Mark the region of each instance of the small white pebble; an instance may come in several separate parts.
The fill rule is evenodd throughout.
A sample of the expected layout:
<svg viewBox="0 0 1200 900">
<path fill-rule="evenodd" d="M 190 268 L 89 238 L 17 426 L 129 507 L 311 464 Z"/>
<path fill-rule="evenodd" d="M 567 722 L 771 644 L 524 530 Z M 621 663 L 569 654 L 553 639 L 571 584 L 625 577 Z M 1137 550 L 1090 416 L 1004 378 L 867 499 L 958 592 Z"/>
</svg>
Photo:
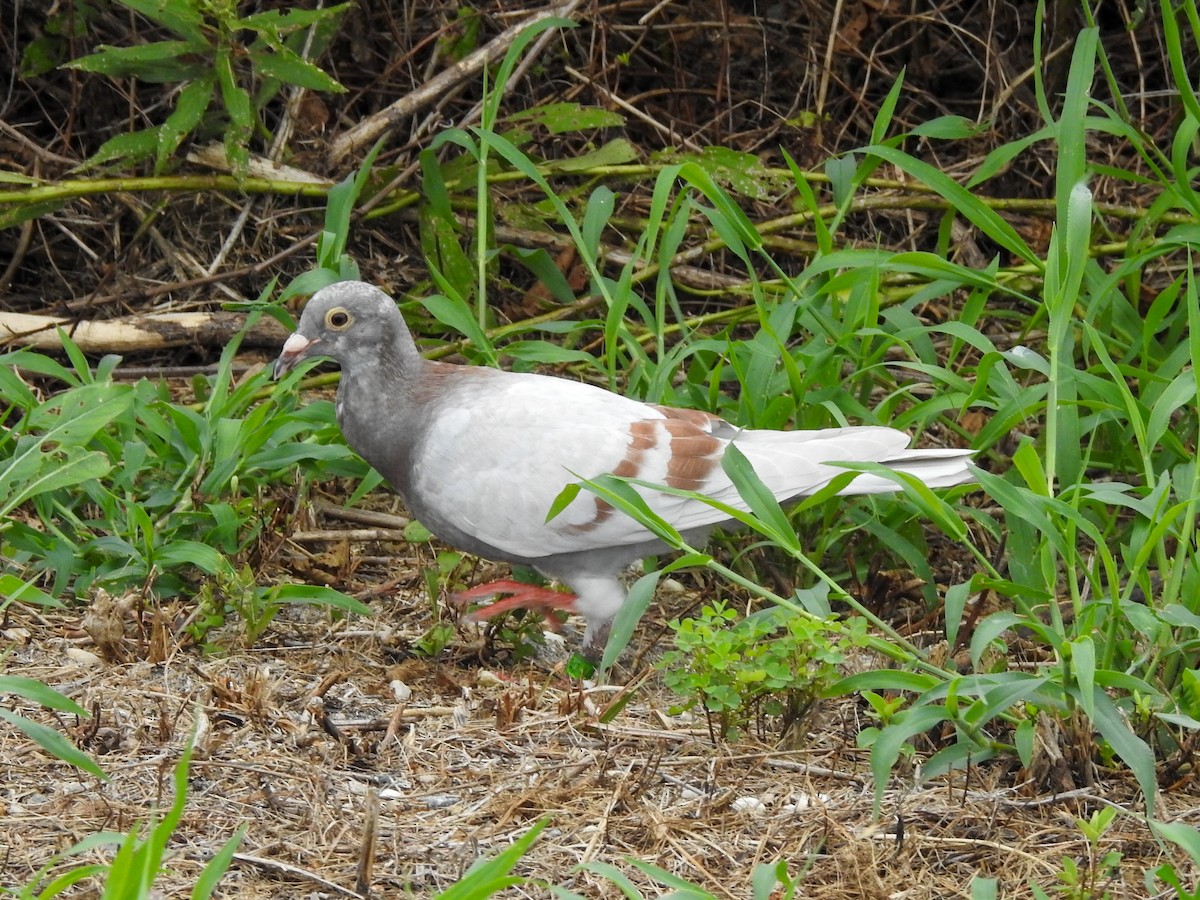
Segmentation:
<svg viewBox="0 0 1200 900">
<path fill-rule="evenodd" d="M 507 682 L 499 677 L 492 671 L 484 669 L 477 672 L 476 679 L 478 685 L 482 687 L 494 687 L 507 685 L 511 686 L 511 682 Z"/>
<path fill-rule="evenodd" d="M 737 798 L 732 802 L 731 806 L 734 811 L 753 816 L 760 816 L 766 813 L 767 809 L 766 805 L 758 798 L 753 796 L 743 796 Z"/>
<path fill-rule="evenodd" d="M 394 699 L 398 702 L 403 703 L 408 701 L 412 695 L 412 690 L 407 684 L 400 680 L 394 680 L 390 682 L 390 686 Z"/>
<path fill-rule="evenodd" d="M 199 709 L 194 728 L 194 733 L 193 744 L 196 749 L 207 752 L 208 748 L 208 743 L 211 731 L 211 721 L 203 709 Z"/>
<path fill-rule="evenodd" d="M 104 663 L 101 657 L 84 649 L 72 647 L 67 647 L 64 654 L 72 661 L 81 667 L 90 668 L 99 668 L 103 667 Z"/>
</svg>

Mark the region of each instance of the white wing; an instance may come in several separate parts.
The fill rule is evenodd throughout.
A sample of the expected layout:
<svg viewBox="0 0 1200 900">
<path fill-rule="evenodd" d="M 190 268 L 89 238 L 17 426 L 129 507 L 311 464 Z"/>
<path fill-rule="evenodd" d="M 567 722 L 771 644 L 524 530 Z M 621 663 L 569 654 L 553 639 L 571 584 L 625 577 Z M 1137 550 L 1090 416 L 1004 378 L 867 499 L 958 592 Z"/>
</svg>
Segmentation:
<svg viewBox="0 0 1200 900">
<path fill-rule="evenodd" d="M 969 480 L 965 451 L 910 451 L 906 434 L 889 428 L 869 427 L 790 432 L 738 431 L 715 416 L 696 411 L 668 409 L 638 402 L 586 384 L 541 376 L 511 374 L 468 383 L 439 398 L 438 412 L 415 456 L 412 489 L 454 526 L 490 546 L 517 557 L 530 558 L 642 543 L 652 536 L 634 522 L 585 490 L 550 523 L 545 516 L 566 485 L 607 472 L 703 493 L 741 509 L 745 506 L 719 464 L 726 445 L 734 439 L 767 487 L 782 501 L 816 491 L 845 470 L 822 465 L 830 461 L 876 461 L 921 474 L 927 469 L 935 486 Z M 721 512 L 699 501 L 643 489 L 642 495 L 657 514 L 680 530 L 706 527 L 727 519 Z M 892 481 L 862 474 L 847 493 L 894 490 Z"/>
</svg>

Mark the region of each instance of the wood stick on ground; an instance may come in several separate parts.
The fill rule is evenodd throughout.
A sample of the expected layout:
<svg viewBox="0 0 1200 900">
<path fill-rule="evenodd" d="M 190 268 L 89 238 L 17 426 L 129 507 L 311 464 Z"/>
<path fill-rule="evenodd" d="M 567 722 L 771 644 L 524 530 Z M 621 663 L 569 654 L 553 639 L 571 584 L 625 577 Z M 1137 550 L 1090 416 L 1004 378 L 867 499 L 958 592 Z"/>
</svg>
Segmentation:
<svg viewBox="0 0 1200 900">
<path fill-rule="evenodd" d="M 490 42 L 444 70 L 420 87 L 384 109 L 368 117 L 340 136 L 331 145 L 329 155 L 331 163 L 336 164 L 342 161 L 346 156 L 369 143 L 402 120 L 427 105 L 436 101 L 457 83 L 474 76 L 486 66 L 500 59 L 521 32 L 530 26 L 551 17 L 569 17 L 583 0 L 567 0 L 546 8 L 504 31 Z"/>
<path fill-rule="evenodd" d="M 62 348 L 56 327 L 62 326 L 84 352 L 104 352 L 121 353 L 191 346 L 223 346 L 244 326 L 245 316 L 239 313 L 215 312 L 165 313 L 108 320 L 78 321 L 61 317 L 8 312 L 0 312 L 0 346 L 19 344 L 41 350 L 54 350 Z M 279 347 L 289 334 L 274 319 L 262 318 L 247 335 L 244 346 Z"/>
</svg>

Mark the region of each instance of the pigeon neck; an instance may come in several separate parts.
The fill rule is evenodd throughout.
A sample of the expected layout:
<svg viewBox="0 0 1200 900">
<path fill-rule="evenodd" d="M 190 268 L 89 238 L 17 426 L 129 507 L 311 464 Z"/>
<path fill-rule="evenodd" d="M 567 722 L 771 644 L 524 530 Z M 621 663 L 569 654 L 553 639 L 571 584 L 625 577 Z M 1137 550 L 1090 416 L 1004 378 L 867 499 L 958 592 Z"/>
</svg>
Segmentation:
<svg viewBox="0 0 1200 900">
<path fill-rule="evenodd" d="M 384 322 L 379 325 L 381 333 L 376 347 L 368 352 L 356 352 L 340 360 L 343 372 L 339 392 L 339 408 L 351 394 L 356 408 L 381 412 L 380 405 L 406 399 L 411 395 L 414 385 L 419 382 L 423 368 L 429 364 L 420 354 L 408 330 L 402 323 Z"/>
</svg>

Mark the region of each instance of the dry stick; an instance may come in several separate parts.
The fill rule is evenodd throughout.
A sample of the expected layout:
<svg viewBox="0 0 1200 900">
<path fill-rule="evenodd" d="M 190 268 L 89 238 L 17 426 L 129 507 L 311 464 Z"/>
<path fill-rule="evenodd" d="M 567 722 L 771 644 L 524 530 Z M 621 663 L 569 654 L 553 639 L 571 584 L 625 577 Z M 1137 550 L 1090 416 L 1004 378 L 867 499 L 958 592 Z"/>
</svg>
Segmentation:
<svg viewBox="0 0 1200 900">
<path fill-rule="evenodd" d="M 175 366 L 119 366 L 112 371 L 112 378 L 117 381 L 137 381 L 143 378 L 155 380 L 164 379 L 189 379 L 198 376 L 215 376 L 221 367 L 218 363 L 203 365 Z M 262 363 L 235 363 L 230 364 L 230 371 L 236 378 L 262 366 Z"/>
<path fill-rule="evenodd" d="M 290 534 L 290 539 L 298 543 L 307 543 L 337 541 L 372 542 L 406 542 L 404 531 L 375 528 L 370 529 L 324 529 L 300 531 L 296 531 Z"/>
<path fill-rule="evenodd" d="M 508 84 L 514 84 L 521 81 L 529 69 L 538 62 L 542 51 L 548 42 L 553 39 L 554 33 L 553 29 L 548 29 L 539 35 L 514 69 L 508 79 Z M 485 101 L 481 99 L 459 120 L 458 127 L 464 129 L 469 122 L 475 121 L 481 116 Z"/>
<path fill-rule="evenodd" d="M 410 524 L 410 520 L 403 516 L 375 511 L 342 506 L 318 500 L 313 506 L 314 510 L 321 515 L 381 528 L 401 530 Z"/>
<path fill-rule="evenodd" d="M 110 320 L 78 321 L 63 317 L 0 312 L 0 346 L 14 343 L 42 350 L 60 350 L 62 345 L 57 333 L 58 326 L 68 330 L 76 344 L 86 352 L 111 352 L 120 353 L 198 345 L 224 346 L 245 324 L 245 315 L 238 313 L 217 312 L 167 313 Z M 247 336 L 247 346 L 274 347 L 287 338 L 287 331 L 273 319 L 263 318 Z"/>
<path fill-rule="evenodd" d="M 294 128 L 295 116 L 304 93 L 304 88 L 292 85 L 283 113 L 267 153 L 272 164 L 277 165 Z M 254 195 L 248 195 L 228 234 L 204 272 L 205 276 L 211 276 L 222 266 L 231 249 L 243 233 L 255 200 Z M 314 24 L 308 29 L 301 55 L 305 60 L 308 56 L 316 29 Z M 317 9 L 323 8 L 323 2 L 317 2 Z M 228 166 L 227 154 L 224 160 Z"/>
<path fill-rule="evenodd" d="M 25 257 L 30 245 L 33 232 L 34 219 L 27 219 L 22 225 L 19 237 L 8 266 L 0 277 L 0 293 L 4 292 L 8 287 Z"/>
<path fill-rule="evenodd" d="M 311 871 L 297 866 L 266 858 L 246 854 L 236 853 L 232 857 L 233 861 L 253 866 L 266 871 L 289 876 L 316 884 L 341 896 L 363 900 L 364 895 L 354 890 L 346 888 Z"/>
<path fill-rule="evenodd" d="M 437 100 L 455 85 L 474 76 L 486 66 L 501 58 L 520 33 L 528 27 L 551 17 L 570 16 L 583 0 L 567 0 L 539 12 L 507 29 L 487 44 L 441 72 L 409 94 L 348 130 L 332 143 L 329 155 L 332 164 L 340 163 L 346 156 L 369 143 L 418 109 Z"/>
<path fill-rule="evenodd" d="M 379 816 L 379 792 L 373 785 L 368 790 L 361 841 L 360 852 L 356 873 L 355 889 L 361 895 L 366 897 L 371 895 L 372 872 L 374 868 Z"/>
<path fill-rule="evenodd" d="M 821 78 L 819 83 L 815 111 L 817 121 L 821 121 L 823 113 L 832 71 L 832 61 L 834 53 L 834 48 L 839 35 L 838 27 L 843 7 L 843 0 L 836 0 L 832 16 L 832 21 L 825 50 L 824 63 Z"/>
<path fill-rule="evenodd" d="M 317 241 L 322 233 L 320 229 L 309 235 L 299 239 L 280 252 L 265 260 L 222 273 L 202 277 L 179 283 L 160 285 L 137 292 L 126 292 L 98 297 L 88 301 L 70 301 L 62 305 L 69 311 L 104 305 L 119 301 L 126 302 L 139 299 L 147 299 L 164 294 L 220 282 L 248 275 L 257 275 L 274 267 L 284 260 Z"/>
<path fill-rule="evenodd" d="M 599 95 L 662 134 L 672 141 L 678 140 L 694 152 L 701 152 L 702 148 L 687 137 L 675 134 L 671 128 L 614 94 L 605 87 L 595 82 L 587 76 L 570 66 L 565 66 L 565 72 L 582 83 L 588 85 Z"/>
</svg>

